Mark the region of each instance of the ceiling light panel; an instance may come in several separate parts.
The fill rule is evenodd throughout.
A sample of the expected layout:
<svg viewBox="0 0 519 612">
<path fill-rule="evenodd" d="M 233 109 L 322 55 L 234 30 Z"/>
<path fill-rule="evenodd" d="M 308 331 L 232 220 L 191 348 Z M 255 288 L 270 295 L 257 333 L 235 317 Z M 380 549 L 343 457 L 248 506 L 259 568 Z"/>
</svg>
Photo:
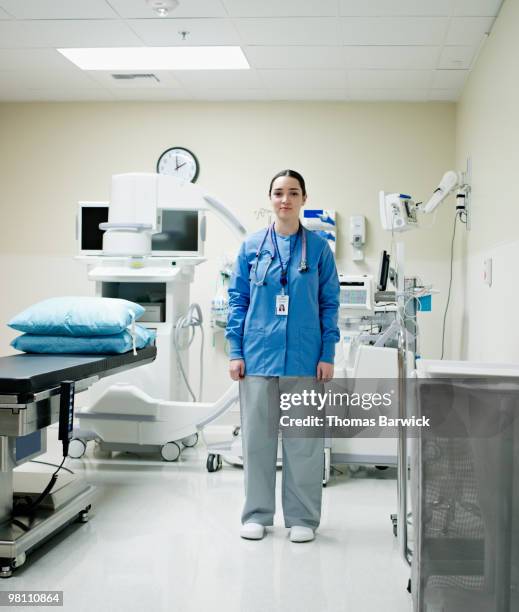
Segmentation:
<svg viewBox="0 0 519 612">
<path fill-rule="evenodd" d="M 412 17 L 390 18 L 351 17 L 347 18 L 342 17 L 340 21 L 341 27 L 341 42 L 346 45 L 415 45 L 438 46 L 443 44 L 449 22 L 449 18 L 437 17 L 416 18 Z"/>
<path fill-rule="evenodd" d="M 341 69 L 346 67 L 345 54 L 345 48 L 337 46 L 333 47 L 315 46 L 311 47 L 295 46 L 247 46 L 244 50 L 247 57 L 252 67 L 264 69 L 299 69 L 303 67 L 310 69 Z"/>
<path fill-rule="evenodd" d="M 33 19 L 37 20 L 42 19 L 114 19 L 119 17 L 105 0 L 0 0 L 0 6 L 17 19 Z"/>
<path fill-rule="evenodd" d="M 337 0 L 246 0 L 222 0 L 230 17 L 307 17 L 330 16 L 337 16 Z"/>
<path fill-rule="evenodd" d="M 400 16 L 450 16 L 452 12 L 452 0 L 359 0 L 340 0 L 340 15 L 345 16 L 372 16 L 376 17 L 383 16 L 393 17 Z"/>
<path fill-rule="evenodd" d="M 180 45 L 240 45 L 240 39 L 230 20 L 218 19 L 139 19 L 126 21 L 143 43 L 147 45 L 163 46 Z M 183 31 L 189 32 L 184 42 L 179 32 Z"/>
<path fill-rule="evenodd" d="M 433 46 L 344 46 L 346 64 L 349 69 L 432 69 L 437 67 L 441 47 Z"/>
<path fill-rule="evenodd" d="M 446 45 L 453 45 L 472 46 L 478 45 L 483 38 L 486 32 L 490 32 L 494 19 L 491 17 L 466 17 L 462 18 L 458 17 L 451 20 L 447 36 L 445 42 Z"/>
<path fill-rule="evenodd" d="M 338 37 L 338 24 L 336 18 L 327 17 L 309 18 L 271 18 L 235 19 L 234 22 L 244 44 L 249 45 L 282 45 L 322 46 L 335 45 L 339 44 Z"/>
<path fill-rule="evenodd" d="M 226 11 L 220 0 L 180 0 L 179 6 L 173 10 L 163 19 L 192 18 L 206 18 L 227 17 Z M 155 18 L 157 17 L 153 10 L 146 4 L 144 0 L 109 0 L 111 5 L 120 16 L 125 19 L 134 18 Z"/>
<path fill-rule="evenodd" d="M 117 48 L 73 48 L 57 49 L 61 54 L 83 70 L 127 71 L 182 70 L 249 69 L 248 63 L 240 47 L 209 46 L 205 47 L 139 47 Z"/>
</svg>

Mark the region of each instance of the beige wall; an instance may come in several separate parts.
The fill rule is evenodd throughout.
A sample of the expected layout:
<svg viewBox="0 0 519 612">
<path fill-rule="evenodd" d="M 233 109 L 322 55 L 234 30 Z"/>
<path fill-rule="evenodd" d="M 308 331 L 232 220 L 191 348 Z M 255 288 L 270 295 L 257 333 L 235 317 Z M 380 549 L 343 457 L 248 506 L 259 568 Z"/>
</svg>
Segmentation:
<svg viewBox="0 0 519 612">
<path fill-rule="evenodd" d="M 378 190 L 410 192 L 417 200 L 426 199 L 445 170 L 453 166 L 455 151 L 455 105 L 446 103 L 423 104 L 271 103 L 35 103 L 0 105 L 0 261 L 2 265 L 2 300 L 0 306 L 0 354 L 9 353 L 8 340 L 14 335 L 4 327 L 5 321 L 22 307 L 49 295 L 93 292 L 81 265 L 71 262 L 76 250 L 74 235 L 75 212 L 77 200 L 109 199 L 110 177 L 117 172 L 154 171 L 157 158 L 163 150 L 176 144 L 193 149 L 201 164 L 199 183 L 226 203 L 239 215 L 250 231 L 261 227 L 265 220 L 256 218 L 253 210 L 269 204 L 265 194 L 271 176 L 281 168 L 292 167 L 301 171 L 307 180 L 309 195 L 308 206 L 334 208 L 339 212 L 339 268 L 350 273 L 375 272 L 380 249 L 389 247 L 390 236 L 381 230 L 378 215 Z M 407 246 L 408 273 L 416 273 L 444 293 L 435 300 L 435 313 L 421 316 L 423 354 L 436 357 L 439 346 L 438 332 L 447 281 L 449 233 L 452 203 L 438 212 L 435 227 L 403 236 Z M 208 318 L 210 298 L 215 291 L 217 260 L 224 249 L 233 255 L 239 245 L 218 219 L 209 219 L 208 262 L 199 267 L 191 298 L 200 302 Z M 368 224 L 367 265 L 351 263 L 348 241 L 348 218 L 354 214 L 366 214 Z M 217 336 L 213 347 L 209 328 L 206 359 L 212 366 L 208 381 L 208 399 L 226 387 L 221 374 L 226 364 L 221 334 Z"/>
<path fill-rule="evenodd" d="M 455 300 L 449 327 L 452 332 L 451 355 L 473 360 L 508 361 L 519 362 L 519 349 L 514 330 L 514 311 L 519 299 L 517 284 L 517 263 L 519 259 L 519 76 L 517 65 L 519 54 L 519 1 L 505 0 L 502 10 L 470 76 L 457 109 L 457 164 L 462 169 L 467 157 L 471 156 L 473 169 L 472 230 L 461 238 L 457 246 L 457 262 L 455 279 Z M 493 259 L 493 285 L 489 288 L 482 281 L 483 265 L 485 258 Z"/>
</svg>

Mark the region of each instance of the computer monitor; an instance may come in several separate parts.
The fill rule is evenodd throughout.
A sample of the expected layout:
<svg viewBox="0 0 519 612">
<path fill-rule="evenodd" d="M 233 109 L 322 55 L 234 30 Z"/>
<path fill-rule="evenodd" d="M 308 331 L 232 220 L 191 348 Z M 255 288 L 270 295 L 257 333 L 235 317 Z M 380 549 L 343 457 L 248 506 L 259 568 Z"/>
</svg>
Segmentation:
<svg viewBox="0 0 519 612">
<path fill-rule="evenodd" d="M 162 207 L 157 212 L 157 226 L 162 230 L 152 236 L 152 256 L 159 257 L 202 257 L 204 252 L 205 230 L 205 213 L 201 210 Z M 77 237 L 79 244 L 79 254 L 96 256 L 103 254 L 103 237 L 104 231 L 99 229 L 99 224 L 108 221 L 109 207 L 109 202 L 80 202 L 79 207 L 77 225 Z"/>
<path fill-rule="evenodd" d="M 382 251 L 377 279 L 377 291 L 386 291 L 389 272 L 390 257 L 386 250 Z"/>
</svg>

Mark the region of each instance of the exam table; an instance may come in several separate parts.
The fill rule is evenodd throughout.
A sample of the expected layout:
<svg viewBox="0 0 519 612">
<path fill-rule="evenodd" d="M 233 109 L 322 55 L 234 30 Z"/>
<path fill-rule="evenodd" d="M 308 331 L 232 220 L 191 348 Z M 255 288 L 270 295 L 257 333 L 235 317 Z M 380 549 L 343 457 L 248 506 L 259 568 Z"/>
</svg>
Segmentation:
<svg viewBox="0 0 519 612">
<path fill-rule="evenodd" d="M 28 553 L 59 530 L 75 520 L 86 522 L 95 488 L 78 478 L 71 478 L 70 473 L 60 472 L 60 479 L 53 490 L 31 514 L 13 517 L 13 500 L 18 494 L 30 499 L 45 489 L 51 473 L 39 473 L 39 479 L 22 467 L 18 470 L 13 470 L 46 451 L 46 428 L 59 420 L 61 386 L 65 381 L 74 383 L 74 393 L 84 391 L 100 379 L 122 371 L 152 362 L 156 355 L 156 346 L 149 346 L 136 352 L 113 355 L 60 355 L 24 354 L 0 357 L 0 577 L 9 577 L 15 569 L 23 564 Z M 22 490 L 16 490 L 19 484 Z"/>
</svg>

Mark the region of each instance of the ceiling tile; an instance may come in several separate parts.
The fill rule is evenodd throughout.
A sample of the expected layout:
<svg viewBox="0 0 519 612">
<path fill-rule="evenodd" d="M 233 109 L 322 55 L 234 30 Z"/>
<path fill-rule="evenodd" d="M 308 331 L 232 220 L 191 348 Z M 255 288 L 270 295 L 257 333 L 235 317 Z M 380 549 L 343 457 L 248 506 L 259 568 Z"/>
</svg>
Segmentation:
<svg viewBox="0 0 519 612">
<path fill-rule="evenodd" d="M 462 88 L 469 73 L 469 70 L 436 70 L 433 75 L 433 79 L 431 87 L 435 89 L 453 89 Z"/>
<path fill-rule="evenodd" d="M 502 0 L 456 0 L 454 8 L 453 14 L 459 16 L 495 16 L 497 13 L 502 2 Z"/>
<path fill-rule="evenodd" d="M 347 16 L 385 16 L 389 17 L 394 16 L 450 16 L 452 11 L 452 0 L 390 0 L 340 0 L 340 15 Z"/>
<path fill-rule="evenodd" d="M 253 70 L 195 70 L 193 71 L 174 71 L 174 75 L 178 82 L 183 86 L 190 89 L 198 88 L 209 89 L 222 89 L 226 88 L 235 89 L 252 89 L 264 87 L 257 71 Z"/>
<path fill-rule="evenodd" d="M 114 79 L 112 75 L 114 72 L 118 74 L 132 74 L 132 71 L 86 71 L 86 74 L 96 83 L 108 89 L 112 89 L 116 90 L 121 89 L 164 89 L 181 88 L 180 84 L 171 71 L 146 71 L 142 73 L 153 74 L 156 78 L 119 79 Z"/>
<path fill-rule="evenodd" d="M 345 89 L 303 89 L 281 90 L 276 88 L 267 90 L 267 96 L 269 100 L 285 101 L 345 101 L 349 98 Z"/>
<path fill-rule="evenodd" d="M 346 75 L 345 71 L 325 70 L 260 70 L 259 72 L 262 79 L 267 88 L 278 88 L 282 90 L 287 90 L 291 88 L 308 89 L 337 89 L 346 87 Z"/>
<path fill-rule="evenodd" d="M 400 45 L 404 43 L 408 45 L 424 45 L 435 46 L 443 44 L 449 22 L 449 18 L 437 17 L 404 17 L 400 18 L 354 17 L 344 17 L 340 19 L 342 43 L 348 45 Z"/>
<path fill-rule="evenodd" d="M 115 20 L 38 20 L 32 21 L 0 22 L 0 40 L 3 47 L 25 48 L 48 47 L 95 47 L 136 46 L 142 44 L 136 35 L 122 22 Z"/>
<path fill-rule="evenodd" d="M 169 15 L 161 18 L 162 20 L 182 18 L 196 18 L 227 17 L 226 12 L 220 0 L 181 0 L 179 6 L 169 13 Z M 157 18 L 157 14 L 148 6 L 144 0 L 109 0 L 110 4 L 121 17 L 126 18 Z"/>
<path fill-rule="evenodd" d="M 347 66 L 348 68 L 357 69 L 428 69 L 436 68 L 440 51 L 440 47 L 430 46 L 349 46 L 344 48 Z"/>
<path fill-rule="evenodd" d="M 0 70 L 35 70 L 45 70 L 49 71 L 53 70 L 58 73 L 79 72 L 82 71 L 54 49 L 0 49 Z"/>
<path fill-rule="evenodd" d="M 265 69 L 299 69 L 302 67 L 309 69 L 340 69 L 346 67 L 344 47 L 334 47 L 266 46 L 249 46 L 244 48 L 244 52 L 248 60 L 251 67 Z"/>
<path fill-rule="evenodd" d="M 292 17 L 337 16 L 338 12 L 338 0 L 229 0 L 222 0 L 227 10 L 228 14 L 232 17 Z"/>
<path fill-rule="evenodd" d="M 448 46 L 443 48 L 438 65 L 438 68 L 443 69 L 466 69 L 470 68 L 475 54 L 476 48 L 467 46 Z"/>
<path fill-rule="evenodd" d="M 401 89 L 394 90 L 390 89 L 352 89 L 348 91 L 349 98 L 354 101 L 428 101 L 428 90 L 426 89 L 421 90 L 413 89 L 409 90 Z"/>
<path fill-rule="evenodd" d="M 118 16 L 105 0 L 0 0 L 0 6 L 17 19 L 113 19 Z"/>
<path fill-rule="evenodd" d="M 3 48 L 12 48 L 14 49 L 22 47 L 28 47 L 35 46 L 31 38 L 31 33 L 27 30 L 26 25 L 27 22 L 13 21 L 0 21 L 0 43 Z"/>
<path fill-rule="evenodd" d="M 64 89 L 85 89 L 98 88 L 99 86 L 83 72 L 79 71 L 74 74 L 57 74 L 53 71 L 50 72 L 38 70 L 30 71 L 0 71 L 0 88 L 4 89 L 10 87 L 18 88 L 19 87 L 35 89 L 47 89 L 51 88 Z"/>
<path fill-rule="evenodd" d="M 309 17 L 305 18 L 269 18 L 239 19 L 233 20 L 245 45 L 281 45 L 325 46 L 338 44 L 338 24 L 336 18 L 326 17 Z"/>
<path fill-rule="evenodd" d="M 431 89 L 429 93 L 429 99 L 432 101 L 449 101 L 454 102 L 458 100 L 460 95 L 461 89 Z"/>
<path fill-rule="evenodd" d="M 27 94 L 31 96 L 29 99 L 40 101 L 79 101 L 113 101 L 114 98 L 110 92 L 102 89 L 82 89 L 56 90 L 54 87 L 49 89 L 27 90 Z"/>
<path fill-rule="evenodd" d="M 165 102 L 175 100 L 187 100 L 192 99 L 191 95 L 183 89 L 172 89 L 165 88 L 161 89 L 122 89 L 110 90 L 111 95 L 117 100 L 134 101 L 144 101 L 148 102 L 159 101 Z"/>
<path fill-rule="evenodd" d="M 126 22 L 146 45 L 165 46 L 185 45 L 190 46 L 201 45 L 205 46 L 216 45 L 240 45 L 240 40 L 230 20 L 224 19 L 140 19 L 136 20 L 130 20 Z M 185 42 L 182 42 L 181 31 L 189 32 Z"/>
<path fill-rule="evenodd" d="M 427 70 L 418 71 L 408 70 L 366 70 L 362 71 L 348 71 L 348 81 L 349 87 L 356 89 L 366 89 L 370 88 L 377 89 L 425 89 L 431 86 L 433 71 Z"/>
<path fill-rule="evenodd" d="M 472 46 L 479 45 L 486 32 L 489 32 L 493 23 L 493 17 L 456 17 L 451 20 L 446 39 L 444 44 L 449 45 Z"/>
<path fill-rule="evenodd" d="M 215 101 L 263 101 L 269 99 L 265 90 L 261 89 L 209 89 L 207 90 L 194 90 L 190 92 L 193 98 L 200 101 L 204 100 Z"/>
</svg>

